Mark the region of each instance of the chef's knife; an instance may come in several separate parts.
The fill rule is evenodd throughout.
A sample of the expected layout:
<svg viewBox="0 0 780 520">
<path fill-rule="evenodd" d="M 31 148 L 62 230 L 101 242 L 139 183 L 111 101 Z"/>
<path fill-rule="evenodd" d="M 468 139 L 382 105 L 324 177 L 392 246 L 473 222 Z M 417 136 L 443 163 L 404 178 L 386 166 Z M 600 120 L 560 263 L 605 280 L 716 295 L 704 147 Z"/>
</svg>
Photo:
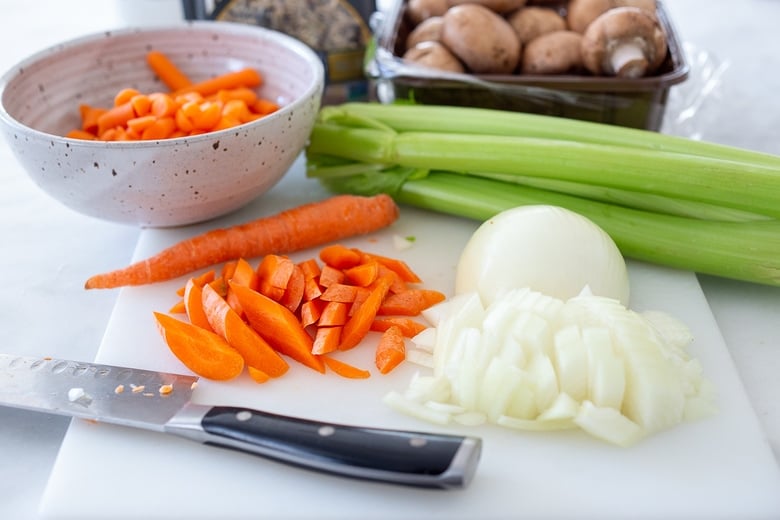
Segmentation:
<svg viewBox="0 0 780 520">
<path fill-rule="evenodd" d="M 420 487 L 441 488 L 461 488 L 467 486 L 474 475 L 481 451 L 480 438 L 411 431 L 402 431 L 335 424 L 290 417 L 239 407 L 201 405 L 189 402 L 198 377 L 48 358 L 40 359 L 0 354 L 0 405 L 58 414 L 178 435 L 198 442 L 247 452 L 294 465 L 337 475 Z"/>
</svg>

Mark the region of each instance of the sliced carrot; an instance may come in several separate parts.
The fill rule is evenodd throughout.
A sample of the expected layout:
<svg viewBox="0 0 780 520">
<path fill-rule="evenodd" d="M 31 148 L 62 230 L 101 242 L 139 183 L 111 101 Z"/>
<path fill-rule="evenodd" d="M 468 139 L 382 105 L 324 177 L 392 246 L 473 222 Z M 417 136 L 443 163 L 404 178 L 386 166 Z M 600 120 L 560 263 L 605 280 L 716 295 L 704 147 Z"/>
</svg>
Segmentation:
<svg viewBox="0 0 780 520">
<path fill-rule="evenodd" d="M 283 296 L 294 270 L 294 263 L 287 257 L 275 254 L 269 254 L 264 256 L 257 270 L 258 283 L 259 291 L 266 296 L 278 302 Z"/>
<path fill-rule="evenodd" d="M 247 367 L 251 379 L 260 384 L 265 383 L 270 380 L 270 376 L 261 370 L 251 366 Z"/>
<path fill-rule="evenodd" d="M 258 281 L 257 274 L 253 267 L 245 259 L 241 258 L 234 262 L 234 267 L 230 275 L 229 281 L 239 285 L 246 286 L 256 290 L 258 286 Z M 240 304 L 229 286 L 225 298 L 227 302 L 239 315 L 243 317 L 243 311 Z"/>
<path fill-rule="evenodd" d="M 349 305 L 347 303 L 336 301 L 331 301 L 326 303 L 323 308 L 317 323 L 320 327 L 342 326 L 347 322 Z"/>
<path fill-rule="evenodd" d="M 367 288 L 362 287 L 358 287 L 356 293 L 355 298 L 350 308 L 348 315 L 351 316 L 358 312 L 362 305 L 370 295 L 372 291 Z M 376 286 L 373 283 L 372 286 Z"/>
<path fill-rule="evenodd" d="M 146 140 L 160 140 L 169 138 L 175 129 L 175 122 L 173 117 L 161 117 L 155 120 L 153 124 L 148 127 L 141 132 L 141 139 Z"/>
<path fill-rule="evenodd" d="M 253 258 L 272 253 L 281 254 L 297 251 L 338 240 L 345 237 L 363 234 L 388 226 L 398 218 L 399 210 L 392 198 L 385 194 L 370 197 L 339 195 L 293 208 L 275 215 L 264 217 L 226 229 L 215 229 L 177 243 L 150 258 L 139 261 L 125 268 L 93 276 L 85 284 L 86 289 L 119 287 L 127 285 L 138 285 L 167 280 L 219 263 L 242 257 Z"/>
<path fill-rule="evenodd" d="M 258 292 L 242 286 L 232 285 L 231 287 L 235 292 L 251 326 L 273 346 L 276 350 L 317 371 L 324 372 L 323 361 L 312 353 L 313 341 L 295 315 L 288 309 L 279 303 Z"/>
<path fill-rule="evenodd" d="M 282 375 L 288 370 L 289 366 L 269 344 L 264 338 L 245 322 L 241 318 L 228 304 L 221 296 L 207 285 L 203 288 L 202 293 L 203 308 L 211 328 L 237 350 L 244 359 L 247 365 L 259 369 L 271 377 L 278 377 Z M 233 284 L 230 288 L 241 287 Z"/>
<path fill-rule="evenodd" d="M 198 284 L 195 278 L 190 278 L 185 286 L 185 291 L 183 301 L 186 313 L 191 323 L 208 330 L 213 330 L 210 324 L 203 306 L 203 286 Z"/>
<path fill-rule="evenodd" d="M 215 279 L 215 270 L 212 269 L 201 274 L 196 276 L 192 277 L 194 283 L 201 287 L 211 282 Z M 178 289 L 177 288 L 176 294 L 182 297 L 185 295 L 186 284 Z"/>
<path fill-rule="evenodd" d="M 377 312 L 389 290 L 391 279 L 387 276 L 383 276 L 378 279 L 375 287 L 370 294 L 344 325 L 341 341 L 338 349 L 343 350 L 350 349 L 358 345 L 362 340 L 370 329 L 371 324 L 376 316 Z"/>
<path fill-rule="evenodd" d="M 176 123 L 178 128 L 183 132 L 189 132 L 193 130 L 194 126 L 192 122 L 188 116 L 184 112 L 181 108 L 178 108 L 174 116 L 174 119 Z"/>
<path fill-rule="evenodd" d="M 135 115 L 140 117 L 141 116 L 149 115 L 151 111 L 151 107 L 152 103 L 151 99 L 145 94 L 139 94 L 130 98 L 130 102 L 133 108 Z"/>
<path fill-rule="evenodd" d="M 298 264 L 303 272 L 305 279 L 315 279 L 319 277 L 321 269 L 315 258 L 310 258 L 303 261 Z"/>
<path fill-rule="evenodd" d="M 370 377 L 370 372 L 367 370 L 361 369 L 352 365 L 331 357 L 329 356 L 323 356 L 323 359 L 327 367 L 340 376 L 351 379 L 365 379 Z"/>
<path fill-rule="evenodd" d="M 427 328 L 428 327 L 424 324 L 407 317 L 386 317 L 382 318 L 377 318 L 372 322 L 370 330 L 379 332 L 383 332 L 392 326 L 397 326 L 405 337 L 412 338 Z"/>
<path fill-rule="evenodd" d="M 326 288 L 332 285 L 338 283 L 342 283 L 345 278 L 344 272 L 327 264 L 321 268 L 319 279 L 319 285 Z"/>
<path fill-rule="evenodd" d="M 107 112 L 107 108 L 95 107 L 84 104 L 80 105 L 80 115 L 82 123 L 81 129 L 95 135 L 98 130 L 98 121 L 100 117 Z"/>
<path fill-rule="evenodd" d="M 153 50 L 146 54 L 147 63 L 152 70 L 169 89 L 174 90 L 182 89 L 192 84 L 191 80 L 169 59 L 167 55 L 159 51 Z"/>
<path fill-rule="evenodd" d="M 159 118 L 168 117 L 172 117 L 178 109 L 178 105 L 172 96 L 165 93 L 153 93 L 148 96 L 151 102 L 150 113 Z"/>
<path fill-rule="evenodd" d="M 94 140 L 97 136 L 85 130 L 77 129 L 73 129 L 65 134 L 65 137 L 75 139 L 90 140 Z"/>
<path fill-rule="evenodd" d="M 225 283 L 232 278 L 236 268 L 238 259 L 234 259 L 224 263 L 221 270 L 220 277 Z"/>
<path fill-rule="evenodd" d="M 379 263 L 375 261 L 369 261 L 346 269 L 344 271 L 346 280 L 355 285 L 361 287 L 366 287 L 372 284 L 376 280 L 379 275 Z"/>
<path fill-rule="evenodd" d="M 343 302 L 350 303 L 354 301 L 356 296 L 357 290 L 356 286 L 339 283 L 333 283 L 327 287 L 320 297 L 320 299 L 326 301 Z"/>
<path fill-rule="evenodd" d="M 219 104 L 208 101 L 198 105 L 198 110 L 187 114 L 192 123 L 194 129 L 203 130 L 208 131 L 215 127 L 221 118 L 221 108 Z"/>
<path fill-rule="evenodd" d="M 127 121 L 126 126 L 131 129 L 137 132 L 143 132 L 147 128 L 153 125 L 157 121 L 157 117 L 153 115 L 146 115 L 144 116 L 136 117 L 131 119 Z"/>
<path fill-rule="evenodd" d="M 421 278 L 402 260 L 374 254 L 364 253 L 369 259 L 375 260 L 398 274 L 403 281 L 410 283 L 421 283 Z"/>
<path fill-rule="evenodd" d="M 250 68 L 240 69 L 240 70 L 227 73 L 196 83 L 190 85 L 175 91 L 176 93 L 197 92 L 204 96 L 208 96 L 217 93 L 218 91 L 240 87 L 248 87 L 253 88 L 259 86 L 262 82 L 262 77 L 256 69 Z"/>
<path fill-rule="evenodd" d="M 320 355 L 332 352 L 338 349 L 340 337 L 342 329 L 340 326 L 324 326 L 318 328 L 313 342 L 312 353 L 316 355 Z"/>
<path fill-rule="evenodd" d="M 379 272 L 379 276 L 388 275 L 392 278 L 392 283 L 390 289 L 390 293 L 398 293 L 406 291 L 410 288 L 408 284 L 401 277 L 397 272 L 390 269 L 384 265 L 379 264 L 378 270 Z"/>
<path fill-rule="evenodd" d="M 406 291 L 389 295 L 382 304 L 378 310 L 378 314 L 383 315 L 398 315 L 415 316 L 431 306 L 444 300 L 446 296 L 441 292 L 429 289 L 410 289 Z"/>
<path fill-rule="evenodd" d="M 97 123 L 98 123 L 97 133 L 101 137 L 107 130 L 119 127 L 124 127 L 129 120 L 135 117 L 135 113 L 131 102 L 129 101 L 124 104 L 112 107 L 98 117 Z"/>
<path fill-rule="evenodd" d="M 115 95 L 113 103 L 115 107 L 116 106 L 122 105 L 130 101 L 134 97 L 142 93 L 136 89 L 132 88 L 123 88 Z"/>
<path fill-rule="evenodd" d="M 303 299 L 305 287 L 305 283 L 303 271 L 301 269 L 298 265 L 293 264 L 293 270 L 282 298 L 278 301 L 294 313 L 298 310 Z"/>
<path fill-rule="evenodd" d="M 243 258 L 239 258 L 236 262 L 230 280 L 231 282 L 245 286 L 250 288 L 256 290 L 258 286 L 258 274 L 248 261 Z"/>
<path fill-rule="evenodd" d="M 248 109 L 252 109 L 254 104 L 257 102 L 258 98 L 257 94 L 253 89 L 246 87 L 238 87 L 231 89 L 223 89 L 219 91 L 214 95 L 215 99 L 219 100 L 225 104 L 229 101 L 236 100 L 242 101 Z"/>
<path fill-rule="evenodd" d="M 169 314 L 186 314 L 186 309 L 183 300 L 180 300 L 174 304 L 169 310 Z"/>
<path fill-rule="evenodd" d="M 256 114 L 267 115 L 272 113 L 276 111 L 280 108 L 278 104 L 270 100 L 262 98 L 258 98 L 252 106 L 253 110 Z"/>
<path fill-rule="evenodd" d="M 319 284 L 316 279 L 305 279 L 304 284 L 304 297 L 303 295 L 305 301 L 311 301 L 319 298 L 322 294 L 322 290 Z"/>
<path fill-rule="evenodd" d="M 402 362 L 405 358 L 405 340 L 400 328 L 396 326 L 391 326 L 381 336 L 376 348 L 375 357 L 375 363 L 381 374 L 387 374 Z"/>
<path fill-rule="evenodd" d="M 229 380 L 234 378 L 242 372 L 244 365 L 244 358 L 221 337 L 215 333 L 174 318 L 162 313 L 155 312 L 154 315 L 163 338 L 173 354 L 186 366 L 195 373 L 203 377 L 214 380 Z"/>
<path fill-rule="evenodd" d="M 319 253 L 320 258 L 325 264 L 337 269 L 342 270 L 355 266 L 361 263 L 362 257 L 361 253 L 340 244 L 334 244 L 322 248 Z"/>
<path fill-rule="evenodd" d="M 318 299 L 302 302 L 300 309 L 300 319 L 301 323 L 304 328 L 317 323 L 326 304 Z"/>
</svg>

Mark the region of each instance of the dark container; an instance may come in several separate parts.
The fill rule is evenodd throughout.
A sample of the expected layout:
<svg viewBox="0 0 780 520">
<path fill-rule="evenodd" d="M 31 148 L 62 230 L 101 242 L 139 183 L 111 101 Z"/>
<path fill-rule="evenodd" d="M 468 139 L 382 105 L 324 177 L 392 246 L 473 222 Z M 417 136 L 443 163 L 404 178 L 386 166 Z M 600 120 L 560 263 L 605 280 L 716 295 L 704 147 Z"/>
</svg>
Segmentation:
<svg viewBox="0 0 780 520">
<path fill-rule="evenodd" d="M 541 114 L 657 131 L 661 127 L 670 88 L 686 80 L 689 74 L 689 68 L 677 33 L 662 3 L 658 3 L 657 16 L 667 35 L 668 49 L 666 60 L 655 75 L 636 79 L 627 79 L 581 75 L 531 75 L 527 74 L 495 75 L 452 74 L 405 64 L 399 57 L 403 55 L 405 37 L 411 28 L 405 17 L 406 0 L 398 0 L 394 7 L 374 20 L 373 27 L 377 46 L 367 60 L 367 72 L 374 82 L 375 95 L 379 101 L 409 100 L 415 103 L 480 107 Z"/>
</svg>

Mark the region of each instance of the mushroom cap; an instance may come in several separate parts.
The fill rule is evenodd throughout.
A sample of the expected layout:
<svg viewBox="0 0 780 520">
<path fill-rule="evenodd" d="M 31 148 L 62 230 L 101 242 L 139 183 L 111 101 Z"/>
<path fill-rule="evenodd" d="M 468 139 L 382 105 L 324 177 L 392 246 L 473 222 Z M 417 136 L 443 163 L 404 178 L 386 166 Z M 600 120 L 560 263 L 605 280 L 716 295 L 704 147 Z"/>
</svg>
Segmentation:
<svg viewBox="0 0 780 520">
<path fill-rule="evenodd" d="M 575 32 L 584 33 L 587 28 L 593 20 L 608 10 L 616 7 L 615 0 L 570 0 L 567 7 L 566 20 L 569 28 Z"/>
<path fill-rule="evenodd" d="M 601 15 L 589 25 L 582 38 L 582 56 L 585 67 L 594 75 L 609 75 L 621 77 L 640 77 L 655 72 L 664 61 L 667 51 L 666 37 L 655 15 L 643 9 L 634 7 L 620 7 L 609 10 Z"/>
<path fill-rule="evenodd" d="M 523 74 L 563 74 L 569 72 L 575 72 L 582 68 L 581 45 L 582 35 L 576 32 L 568 30 L 559 30 L 544 34 L 530 41 L 524 48 L 521 69 Z"/>
<path fill-rule="evenodd" d="M 443 22 L 443 18 L 440 16 L 434 16 L 424 20 L 413 29 L 411 31 L 407 37 L 405 44 L 407 49 L 410 49 L 419 43 L 426 41 L 440 41 Z"/>
<path fill-rule="evenodd" d="M 522 7 L 526 4 L 526 0 L 447 0 L 449 7 L 465 4 L 476 4 L 481 5 L 497 13 L 501 14 L 510 12 Z"/>
<path fill-rule="evenodd" d="M 554 9 L 548 7 L 528 6 L 517 10 L 507 16 L 507 19 L 514 29 L 521 43 L 523 46 L 535 38 L 544 34 L 558 30 L 564 30 L 567 28 L 565 19 Z"/>
<path fill-rule="evenodd" d="M 422 66 L 455 73 L 462 73 L 465 71 L 463 65 L 457 57 L 446 47 L 437 41 L 424 41 L 419 43 L 405 52 L 402 58 L 406 61 Z"/>
</svg>

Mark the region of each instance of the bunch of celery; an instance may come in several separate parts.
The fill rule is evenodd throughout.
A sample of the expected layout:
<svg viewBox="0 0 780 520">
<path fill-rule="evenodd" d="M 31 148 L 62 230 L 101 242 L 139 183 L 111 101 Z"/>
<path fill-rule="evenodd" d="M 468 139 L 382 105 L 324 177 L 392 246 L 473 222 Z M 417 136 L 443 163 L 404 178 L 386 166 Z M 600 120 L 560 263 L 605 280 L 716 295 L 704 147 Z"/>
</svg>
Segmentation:
<svg viewBox="0 0 780 520">
<path fill-rule="evenodd" d="M 537 115 L 474 108 L 363 103 L 352 103 L 322 108 L 307 147 L 307 175 L 320 179 L 331 191 L 363 194 L 390 193 L 398 202 L 483 221 L 508 208 L 528 204 L 554 204 L 577 212 L 593 220 L 609 234 L 625 256 L 703 273 L 780 286 L 780 157 L 640 130 Z"/>
</svg>

